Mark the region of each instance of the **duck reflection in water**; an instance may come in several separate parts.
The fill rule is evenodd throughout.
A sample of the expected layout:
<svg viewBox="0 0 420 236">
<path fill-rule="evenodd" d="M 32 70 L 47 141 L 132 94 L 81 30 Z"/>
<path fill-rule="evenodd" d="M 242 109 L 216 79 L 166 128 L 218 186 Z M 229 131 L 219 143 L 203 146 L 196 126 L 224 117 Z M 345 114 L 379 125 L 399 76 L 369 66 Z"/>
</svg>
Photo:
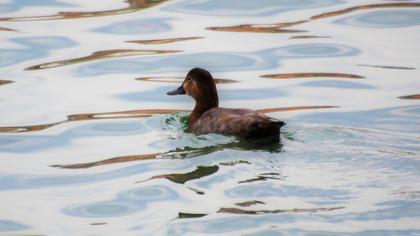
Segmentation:
<svg viewBox="0 0 420 236">
<path fill-rule="evenodd" d="M 180 87 L 167 93 L 167 95 L 178 95 L 185 94 L 193 97 L 196 102 L 194 109 L 190 115 L 188 121 L 188 130 L 194 133 L 199 134 L 217 133 L 225 135 L 234 135 L 254 143 L 280 143 L 280 129 L 285 123 L 276 119 L 267 116 L 262 113 L 248 109 L 240 109 L 220 108 L 218 105 L 219 100 L 215 83 L 211 74 L 206 70 L 199 68 L 195 68 L 189 71 L 184 81 Z"/>
</svg>

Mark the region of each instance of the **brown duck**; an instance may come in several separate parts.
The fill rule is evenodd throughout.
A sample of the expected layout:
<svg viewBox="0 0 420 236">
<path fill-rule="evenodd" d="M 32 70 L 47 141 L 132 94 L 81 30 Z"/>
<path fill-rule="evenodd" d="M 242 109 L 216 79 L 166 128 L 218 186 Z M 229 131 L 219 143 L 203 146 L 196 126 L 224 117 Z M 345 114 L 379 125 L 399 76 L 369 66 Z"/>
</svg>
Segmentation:
<svg viewBox="0 0 420 236">
<path fill-rule="evenodd" d="M 183 83 L 179 88 L 167 93 L 167 95 L 175 95 L 186 94 L 194 98 L 196 102 L 194 109 L 189 117 L 188 124 L 188 130 L 198 134 L 217 133 L 227 135 L 234 135 L 248 139 L 256 140 L 269 138 L 271 140 L 279 141 L 280 129 L 285 123 L 265 115 L 259 112 L 248 109 L 236 109 L 222 108 L 218 107 L 218 96 L 214 79 L 208 71 L 200 68 L 195 68 L 189 71 Z"/>
</svg>

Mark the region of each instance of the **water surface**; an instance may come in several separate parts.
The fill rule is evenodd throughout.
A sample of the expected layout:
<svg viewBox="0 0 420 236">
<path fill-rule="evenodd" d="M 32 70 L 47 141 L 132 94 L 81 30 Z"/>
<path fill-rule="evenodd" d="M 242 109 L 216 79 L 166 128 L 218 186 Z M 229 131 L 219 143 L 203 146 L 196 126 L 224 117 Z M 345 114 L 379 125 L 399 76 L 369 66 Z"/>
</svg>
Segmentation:
<svg viewBox="0 0 420 236">
<path fill-rule="evenodd" d="M 217 0 L 125 1 L 97 0 L 87 1 L 49 0 L 29 1 L 11 0 L 0 3 L 0 235 L 299 235 L 420 235 L 420 79 L 420 1 L 293 0 L 227 1 Z M 234 137 L 213 134 L 195 135 L 184 131 L 193 100 L 187 97 L 168 97 L 165 92 L 178 86 L 187 71 L 195 66 L 210 69 L 216 79 L 222 106 L 257 109 L 288 124 L 282 130 L 281 143 L 265 146 L 256 146 Z"/>
</svg>

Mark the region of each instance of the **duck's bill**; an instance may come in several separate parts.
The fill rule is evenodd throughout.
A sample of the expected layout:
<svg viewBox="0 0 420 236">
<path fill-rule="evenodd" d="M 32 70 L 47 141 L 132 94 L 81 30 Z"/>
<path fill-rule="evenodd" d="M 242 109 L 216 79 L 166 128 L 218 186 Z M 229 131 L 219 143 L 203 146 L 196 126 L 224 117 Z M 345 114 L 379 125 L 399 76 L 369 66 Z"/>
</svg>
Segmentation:
<svg viewBox="0 0 420 236">
<path fill-rule="evenodd" d="M 181 95 L 185 94 L 185 91 L 181 85 L 180 87 L 172 91 L 167 92 L 167 95 Z"/>
</svg>

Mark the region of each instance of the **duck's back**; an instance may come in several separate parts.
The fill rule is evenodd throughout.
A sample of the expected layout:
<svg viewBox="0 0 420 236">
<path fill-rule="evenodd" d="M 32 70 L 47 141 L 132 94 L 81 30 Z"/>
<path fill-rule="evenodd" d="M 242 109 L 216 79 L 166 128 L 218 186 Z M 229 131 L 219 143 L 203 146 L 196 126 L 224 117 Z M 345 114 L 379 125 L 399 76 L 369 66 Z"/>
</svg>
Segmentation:
<svg viewBox="0 0 420 236">
<path fill-rule="evenodd" d="M 204 113 L 192 126 L 192 131 L 196 133 L 206 134 L 207 133 L 218 133 L 228 135 L 236 135 L 250 139 L 256 139 L 268 137 L 279 137 L 280 129 L 284 124 L 283 122 L 266 116 L 259 112 L 247 109 L 212 108 Z"/>
</svg>

